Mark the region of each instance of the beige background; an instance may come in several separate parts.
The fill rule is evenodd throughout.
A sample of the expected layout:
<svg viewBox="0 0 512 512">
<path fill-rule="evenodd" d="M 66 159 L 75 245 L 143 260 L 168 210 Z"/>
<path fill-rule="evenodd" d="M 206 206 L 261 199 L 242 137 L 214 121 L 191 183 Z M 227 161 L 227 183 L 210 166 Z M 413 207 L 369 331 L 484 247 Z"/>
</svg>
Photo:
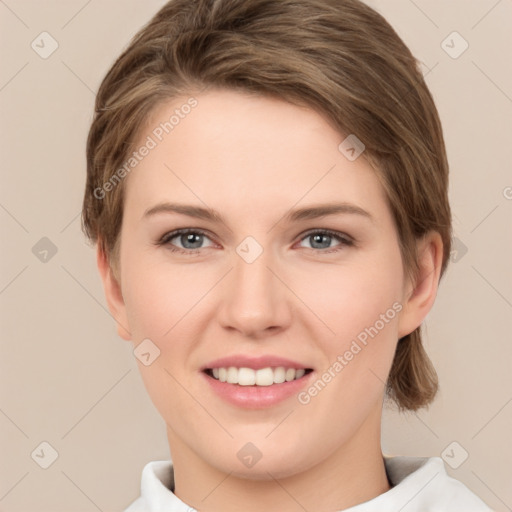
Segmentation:
<svg viewBox="0 0 512 512">
<path fill-rule="evenodd" d="M 118 338 L 104 299 L 92 252 L 80 230 L 80 213 L 85 174 L 85 141 L 93 109 L 94 93 L 109 66 L 134 33 L 160 8 L 164 0 L 68 0 L 0 0 L 1 67 L 0 72 L 1 158 L 0 221 L 2 229 L 0 292 L 1 311 L 0 404 L 0 511 L 121 511 L 139 495 L 140 473 L 146 461 L 170 458 L 164 425 L 145 392 L 130 345 Z M 426 344 L 439 373 L 442 391 L 430 410 L 403 416 L 387 410 L 383 424 L 383 451 L 388 454 L 442 456 L 454 466 L 469 456 L 457 469 L 447 469 L 498 511 L 512 510 L 512 342 L 512 249 L 512 72 L 512 1 L 374 0 L 368 2 L 384 14 L 423 64 L 443 121 L 451 166 L 450 194 L 457 240 L 451 266 L 442 281 L 436 304 L 426 322 Z M 456 30 L 470 46 L 458 59 L 447 54 L 441 43 Z M 33 40 L 39 52 L 51 49 L 49 36 L 37 37 L 45 30 L 58 42 L 58 49 L 45 60 L 30 47 Z M 463 41 L 452 35 L 443 46 L 453 54 L 462 49 Z M 47 470 L 38 465 L 48 461 L 52 450 L 41 442 L 47 441 L 59 456 Z"/>
</svg>

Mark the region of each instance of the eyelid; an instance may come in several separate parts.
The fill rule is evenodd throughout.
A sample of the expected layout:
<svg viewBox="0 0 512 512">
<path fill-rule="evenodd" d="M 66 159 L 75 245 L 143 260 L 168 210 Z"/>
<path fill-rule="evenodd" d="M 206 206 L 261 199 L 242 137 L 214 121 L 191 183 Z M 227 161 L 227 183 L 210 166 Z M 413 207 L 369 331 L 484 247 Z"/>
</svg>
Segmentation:
<svg viewBox="0 0 512 512">
<path fill-rule="evenodd" d="M 355 243 L 355 239 L 346 233 L 335 230 L 324 228 L 314 228 L 300 234 L 300 241 L 309 236 L 316 234 L 326 234 L 334 238 L 340 239 L 343 242 L 349 244 Z"/>
<path fill-rule="evenodd" d="M 208 238 L 213 241 L 214 240 L 211 234 L 206 230 L 199 228 L 182 228 L 174 230 L 165 233 L 157 240 L 156 245 L 164 245 L 177 236 L 192 233 L 200 234 Z M 195 249 L 190 249 L 186 251 L 191 253 Z M 195 250 L 200 250 L 199 248 Z"/>
</svg>

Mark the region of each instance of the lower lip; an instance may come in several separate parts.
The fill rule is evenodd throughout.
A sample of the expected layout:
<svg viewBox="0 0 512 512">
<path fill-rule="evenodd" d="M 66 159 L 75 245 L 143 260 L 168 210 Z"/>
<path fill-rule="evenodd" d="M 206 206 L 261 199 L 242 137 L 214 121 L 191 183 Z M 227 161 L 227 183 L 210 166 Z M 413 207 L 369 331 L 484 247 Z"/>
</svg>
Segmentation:
<svg viewBox="0 0 512 512">
<path fill-rule="evenodd" d="M 310 372 L 299 379 L 269 386 L 243 386 L 222 382 L 202 372 L 202 374 L 215 393 L 228 402 L 236 406 L 251 409 L 259 409 L 271 407 L 299 393 L 301 389 L 305 387 L 310 380 L 314 372 Z"/>
</svg>

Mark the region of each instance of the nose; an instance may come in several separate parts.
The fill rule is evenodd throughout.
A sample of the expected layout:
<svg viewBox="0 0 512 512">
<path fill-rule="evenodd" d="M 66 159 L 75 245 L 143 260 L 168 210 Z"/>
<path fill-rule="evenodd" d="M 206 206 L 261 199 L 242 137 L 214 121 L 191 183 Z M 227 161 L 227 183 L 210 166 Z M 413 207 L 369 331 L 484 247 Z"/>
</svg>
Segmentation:
<svg viewBox="0 0 512 512">
<path fill-rule="evenodd" d="M 233 258 L 234 267 L 223 284 L 221 305 L 218 311 L 218 317 L 221 324 L 225 329 L 237 331 L 247 337 L 256 338 L 262 338 L 286 329 L 290 323 L 291 317 L 291 310 L 289 302 L 291 295 L 283 281 L 287 281 L 279 273 L 279 267 L 265 250 L 261 255 L 250 264 L 236 253 Z"/>
</svg>

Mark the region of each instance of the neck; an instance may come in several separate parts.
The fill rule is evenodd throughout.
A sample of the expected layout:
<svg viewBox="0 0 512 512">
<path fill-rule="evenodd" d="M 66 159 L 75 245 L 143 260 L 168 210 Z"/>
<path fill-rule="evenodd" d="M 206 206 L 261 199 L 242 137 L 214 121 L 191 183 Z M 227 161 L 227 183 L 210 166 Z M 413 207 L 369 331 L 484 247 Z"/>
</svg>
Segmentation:
<svg viewBox="0 0 512 512">
<path fill-rule="evenodd" d="M 317 512 L 331 512 L 335 510 L 342 510 L 370 500 L 390 489 L 380 445 L 380 410 L 374 417 L 368 417 L 355 436 L 319 464 L 307 470 L 282 478 L 274 478 L 269 472 L 263 480 L 240 478 L 211 466 L 183 443 L 168 429 L 169 443 L 171 447 L 175 480 L 174 494 L 185 503 L 205 512 L 227 512 L 243 510 L 249 512 L 265 510 L 269 512 L 303 512 L 308 509 Z"/>
</svg>

